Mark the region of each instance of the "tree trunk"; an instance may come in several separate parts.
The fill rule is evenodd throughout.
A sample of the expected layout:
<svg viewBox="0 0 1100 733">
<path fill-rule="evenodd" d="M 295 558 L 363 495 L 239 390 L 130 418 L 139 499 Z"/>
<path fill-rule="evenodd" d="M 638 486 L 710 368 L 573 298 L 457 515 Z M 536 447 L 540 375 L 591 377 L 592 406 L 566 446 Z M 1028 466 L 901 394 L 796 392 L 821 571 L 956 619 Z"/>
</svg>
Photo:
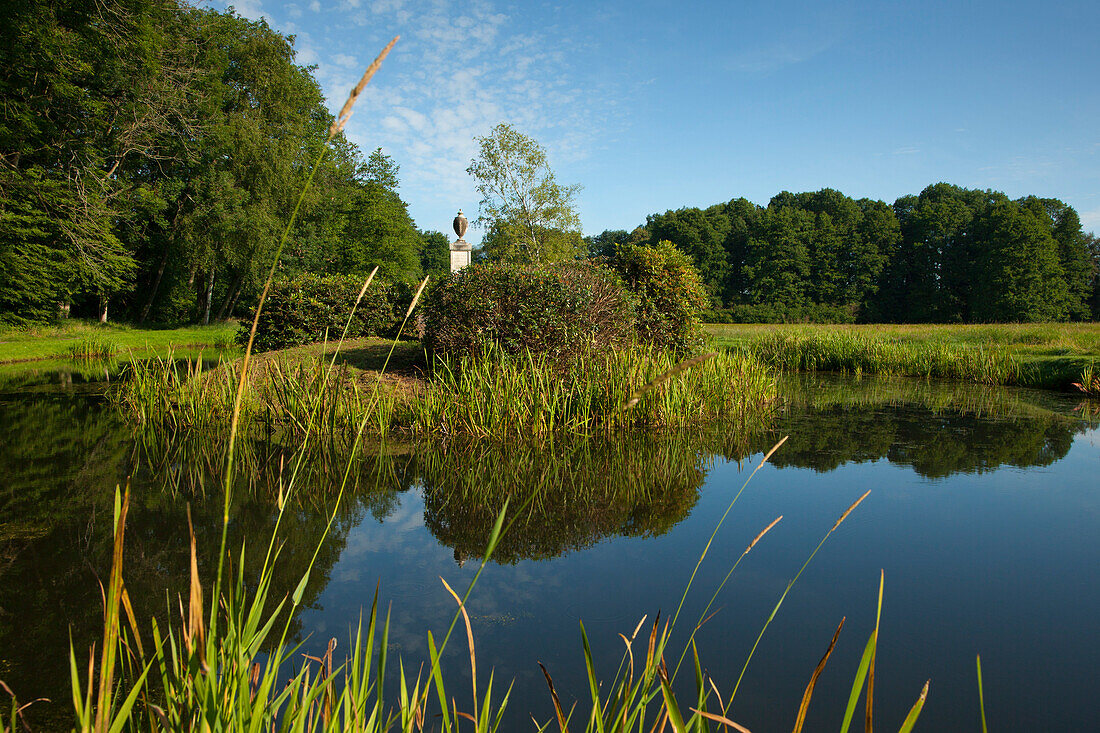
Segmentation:
<svg viewBox="0 0 1100 733">
<path fill-rule="evenodd" d="M 227 310 L 230 315 L 232 311 L 230 306 L 234 304 L 241 288 L 241 284 L 243 279 L 241 276 L 237 276 L 233 281 L 229 289 L 227 290 L 226 295 L 214 319 L 216 321 L 222 321 L 227 315 Z"/>
<path fill-rule="evenodd" d="M 109 298 L 106 296 L 100 296 L 100 307 L 99 322 L 104 325 L 108 320 L 108 306 Z"/>
<path fill-rule="evenodd" d="M 211 307 L 213 284 L 214 286 L 214 271 L 212 268 L 208 274 L 204 302 L 204 306 L 203 325 L 208 325 Z"/>
<path fill-rule="evenodd" d="M 232 301 L 231 301 L 227 310 L 226 317 L 231 317 L 235 309 L 238 300 L 240 295 L 243 290 L 243 283 L 238 285 L 234 294 Z"/>
<path fill-rule="evenodd" d="M 169 249 L 166 244 L 160 263 L 158 267 L 157 274 L 150 292 L 149 298 L 143 308 L 138 320 L 139 324 L 144 322 L 150 313 L 164 273 L 169 256 Z"/>
</svg>

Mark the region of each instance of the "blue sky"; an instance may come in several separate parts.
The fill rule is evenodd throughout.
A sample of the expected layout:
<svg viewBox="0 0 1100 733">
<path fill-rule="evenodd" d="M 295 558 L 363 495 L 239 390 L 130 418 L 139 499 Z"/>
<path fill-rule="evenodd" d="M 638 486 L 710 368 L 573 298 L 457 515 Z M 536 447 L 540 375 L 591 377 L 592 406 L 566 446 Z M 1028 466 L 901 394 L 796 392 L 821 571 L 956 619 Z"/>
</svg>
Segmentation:
<svg viewBox="0 0 1100 733">
<path fill-rule="evenodd" d="M 545 145 L 559 182 L 583 185 L 577 204 L 587 234 L 642 224 L 647 214 L 685 206 L 704 206 L 742 196 L 764 205 L 776 192 L 836 188 L 851 196 L 892 200 L 939 181 L 1024 195 L 1058 197 L 1077 208 L 1087 230 L 1100 231 L 1100 2 L 650 2 L 498 2 L 491 0 L 243 0 L 227 3 L 211 0 L 210 7 L 233 5 L 246 18 L 264 17 L 276 30 L 295 35 L 299 63 L 314 65 L 332 110 L 338 109 L 363 69 L 394 34 L 402 39 L 360 101 L 346 133 L 367 152 L 380 146 L 401 165 L 401 193 L 419 227 L 447 231 L 457 208 L 474 215 L 479 199 L 465 170 L 477 149 L 473 139 L 503 120 Z"/>
</svg>

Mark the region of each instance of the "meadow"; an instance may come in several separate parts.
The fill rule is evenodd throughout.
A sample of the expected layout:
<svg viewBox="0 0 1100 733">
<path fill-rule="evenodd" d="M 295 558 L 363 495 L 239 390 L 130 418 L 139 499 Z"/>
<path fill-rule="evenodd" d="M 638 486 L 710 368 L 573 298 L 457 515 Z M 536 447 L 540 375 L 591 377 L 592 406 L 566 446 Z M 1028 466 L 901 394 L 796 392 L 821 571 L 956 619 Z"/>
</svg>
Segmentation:
<svg viewBox="0 0 1100 733">
<path fill-rule="evenodd" d="M 706 328 L 716 347 L 756 356 L 768 365 L 786 371 L 832 371 L 844 373 L 942 378 L 997 385 L 1074 390 L 1074 382 L 1081 382 L 1084 371 L 1100 362 L 1100 323 L 1040 323 L 1036 324 L 977 324 L 971 325 L 901 324 L 820 325 L 812 324 L 708 324 Z"/>
</svg>

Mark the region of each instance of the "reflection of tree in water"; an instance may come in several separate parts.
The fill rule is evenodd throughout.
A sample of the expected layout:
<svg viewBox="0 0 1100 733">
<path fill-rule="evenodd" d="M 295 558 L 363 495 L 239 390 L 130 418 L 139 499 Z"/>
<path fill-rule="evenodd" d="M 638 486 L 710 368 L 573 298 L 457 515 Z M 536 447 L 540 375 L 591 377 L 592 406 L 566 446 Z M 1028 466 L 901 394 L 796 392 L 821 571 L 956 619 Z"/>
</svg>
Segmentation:
<svg viewBox="0 0 1100 733">
<path fill-rule="evenodd" d="M 0 403 L 0 469 L 6 480 L 0 485 L 3 513 L 0 524 L 0 678 L 12 685 L 21 700 L 48 697 L 55 703 L 38 703 L 27 712 L 37 729 L 69 728 L 68 651 L 70 629 L 78 659 L 102 631 L 102 602 L 97 581 L 108 576 L 112 546 L 112 509 L 114 489 L 144 457 L 131 435 L 107 408 L 93 401 L 38 398 Z M 124 575 L 137 618 L 146 632 L 154 616 L 163 630 L 169 621 L 178 621 L 178 597 L 187 593 L 190 554 L 186 509 L 190 501 L 196 536 L 200 576 L 208 588 L 216 568 L 222 521 L 222 496 L 216 476 L 182 472 L 175 462 L 175 491 L 164 491 L 165 477 L 139 468 L 134 474 L 126 541 Z M 345 499 L 331 532 L 320 550 L 303 599 L 303 607 L 314 607 L 344 546 L 349 528 L 360 524 L 368 512 L 384 517 L 398 489 L 412 480 L 403 474 L 407 459 L 363 462 L 351 481 L 364 487 Z M 278 537 L 281 549 L 270 596 L 275 604 L 295 589 L 324 531 L 337 492 L 322 491 L 317 482 L 332 479 L 315 466 L 303 475 L 316 483 L 303 486 L 302 498 L 285 512 Z M 238 567 L 243 552 L 246 584 L 253 587 L 275 526 L 277 470 L 266 478 L 241 479 L 231 511 L 229 542 L 232 566 Z M 297 617 L 290 626 L 293 637 L 301 633 Z M 380 480 L 386 490 L 374 490 Z"/>
<path fill-rule="evenodd" d="M 416 460 L 424 487 L 425 525 L 439 541 L 454 548 L 457 560 L 481 556 L 497 517 L 506 499 L 510 499 L 508 520 L 519 516 L 494 553 L 495 561 L 512 564 L 522 559 L 546 559 L 590 545 L 608 536 L 656 536 L 664 533 L 688 514 L 696 502 L 711 461 L 709 450 L 682 436 L 636 437 L 625 439 L 598 439 L 542 444 L 506 445 L 479 444 L 421 452 Z M 521 505 L 533 494 L 529 508 L 518 514 Z"/>
<path fill-rule="evenodd" d="M 459 558 L 480 556 L 503 501 L 510 496 L 512 513 L 537 489 L 529 511 L 517 521 L 496 552 L 498 562 L 554 557 L 613 536 L 661 535 L 692 511 L 714 456 L 732 459 L 768 449 L 778 436 L 790 433 L 791 439 L 771 460 L 777 465 L 832 470 L 845 463 L 887 459 L 931 478 L 1009 466 L 1049 465 L 1066 455 L 1074 436 L 1088 426 L 1017 392 L 954 387 L 946 391 L 909 380 L 831 385 L 816 382 L 802 391 L 789 390 L 791 406 L 772 435 L 745 441 L 720 433 L 636 436 L 517 446 L 465 445 L 415 451 L 406 446 L 375 449 L 355 460 L 342 510 L 320 554 L 305 595 L 305 606 L 315 604 L 344 548 L 348 532 L 369 514 L 384 519 L 410 486 L 423 485 L 426 527 Z M 139 620 L 156 616 L 163 628 L 188 580 L 187 501 L 192 503 L 201 575 L 209 583 L 220 539 L 222 446 L 197 437 L 168 444 L 143 444 L 99 400 L 38 395 L 31 399 L 0 400 L 0 676 L 25 700 L 44 695 L 60 702 L 67 699 L 69 627 L 78 653 L 100 633 L 101 605 L 96 577 L 105 577 L 110 558 L 111 504 L 115 485 L 135 473 L 124 573 Z M 256 441 L 242 444 L 241 469 L 231 513 L 230 549 L 236 566 L 244 542 L 247 583 L 253 583 L 273 528 L 281 474 L 285 484 L 296 457 L 292 446 Z M 320 443 L 304 460 L 296 500 L 284 517 L 282 555 L 271 598 L 279 599 L 294 589 L 323 531 L 346 467 L 346 457 Z M 53 714 L 64 728 L 72 723 L 64 703 L 32 707 L 31 715 L 45 727 Z"/>
<path fill-rule="evenodd" d="M 852 382 L 811 378 L 787 386 L 791 406 L 777 428 L 792 438 L 771 460 L 777 466 L 805 467 L 826 473 L 846 463 L 886 459 L 895 464 L 909 466 L 922 477 L 941 478 L 957 473 L 981 473 L 1005 465 L 1020 467 L 1049 465 L 1067 455 L 1074 436 L 1090 428 L 1085 422 L 1051 409 L 1057 400 L 1041 393 L 949 383 L 940 384 L 908 379 L 876 379 Z"/>
</svg>

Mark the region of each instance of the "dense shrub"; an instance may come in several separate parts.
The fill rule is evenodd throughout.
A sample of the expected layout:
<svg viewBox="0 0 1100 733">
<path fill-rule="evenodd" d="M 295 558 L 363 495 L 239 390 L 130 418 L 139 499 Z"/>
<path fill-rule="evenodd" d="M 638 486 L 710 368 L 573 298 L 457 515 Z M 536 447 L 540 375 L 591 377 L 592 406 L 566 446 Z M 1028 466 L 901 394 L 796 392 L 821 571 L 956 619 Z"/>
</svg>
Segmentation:
<svg viewBox="0 0 1100 733">
<path fill-rule="evenodd" d="M 634 339 L 634 301 L 609 268 L 592 262 L 570 262 L 553 265 L 474 264 L 435 284 L 427 295 L 423 311 L 425 344 L 430 350 L 451 355 L 480 355 L 487 344 L 496 342 L 507 353 L 518 353 L 528 350 L 559 362 L 570 361 L 593 351 L 626 344 Z"/>
<path fill-rule="evenodd" d="M 636 326 L 638 341 L 681 352 L 688 351 L 698 346 L 703 338 L 699 314 L 710 303 L 704 285 L 690 258 L 668 241 L 661 241 L 655 245 L 620 245 L 609 262 L 636 297 Z"/>
<path fill-rule="evenodd" d="M 293 278 L 274 281 L 259 320 L 254 348 L 258 351 L 269 351 L 321 341 L 327 333 L 330 339 L 339 338 L 351 313 L 364 280 L 352 275 L 324 276 L 305 274 Z M 347 337 L 378 335 L 395 321 L 391 286 L 376 278 L 366 290 L 347 331 Z M 246 344 L 253 316 L 251 312 L 242 321 L 237 337 L 239 343 Z"/>
</svg>

